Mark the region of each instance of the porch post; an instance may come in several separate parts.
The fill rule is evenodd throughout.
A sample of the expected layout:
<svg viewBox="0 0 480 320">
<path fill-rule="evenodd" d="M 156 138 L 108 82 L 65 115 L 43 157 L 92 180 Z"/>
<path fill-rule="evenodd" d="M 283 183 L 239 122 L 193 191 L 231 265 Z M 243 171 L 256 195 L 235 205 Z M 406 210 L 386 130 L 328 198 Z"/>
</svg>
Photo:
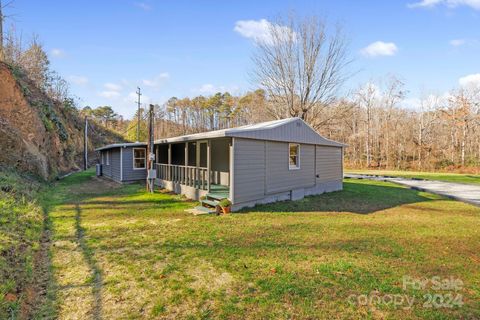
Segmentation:
<svg viewBox="0 0 480 320">
<path fill-rule="evenodd" d="M 207 143 L 207 185 L 208 191 L 210 194 L 211 188 L 211 140 L 208 140 Z"/>
<path fill-rule="evenodd" d="M 235 138 L 232 137 L 229 146 L 230 157 L 229 158 L 229 189 L 230 201 L 234 202 L 234 177 L 235 157 Z"/>
<path fill-rule="evenodd" d="M 189 185 L 189 177 L 188 166 L 189 158 L 188 160 L 189 148 L 189 143 L 187 142 L 185 142 L 185 154 L 184 159 L 185 159 L 184 163 L 185 167 L 184 169 L 185 171 L 184 176 L 186 186 L 187 185 Z"/>
<path fill-rule="evenodd" d="M 171 144 L 168 144 L 168 180 L 171 181 L 172 181 L 172 176 L 171 165 L 172 155 Z"/>
</svg>

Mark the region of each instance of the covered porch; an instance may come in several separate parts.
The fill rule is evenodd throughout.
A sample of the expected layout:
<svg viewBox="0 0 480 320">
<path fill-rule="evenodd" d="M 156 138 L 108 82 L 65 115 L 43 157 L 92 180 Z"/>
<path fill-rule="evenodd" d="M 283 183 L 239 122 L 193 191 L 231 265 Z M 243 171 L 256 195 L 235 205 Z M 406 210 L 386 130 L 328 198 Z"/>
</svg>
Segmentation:
<svg viewBox="0 0 480 320">
<path fill-rule="evenodd" d="M 231 174 L 230 165 L 232 142 L 232 138 L 216 138 L 190 141 L 175 141 L 157 142 L 155 146 L 156 162 L 156 184 L 193 199 L 198 200 L 203 196 L 223 198 L 230 198 Z"/>
</svg>

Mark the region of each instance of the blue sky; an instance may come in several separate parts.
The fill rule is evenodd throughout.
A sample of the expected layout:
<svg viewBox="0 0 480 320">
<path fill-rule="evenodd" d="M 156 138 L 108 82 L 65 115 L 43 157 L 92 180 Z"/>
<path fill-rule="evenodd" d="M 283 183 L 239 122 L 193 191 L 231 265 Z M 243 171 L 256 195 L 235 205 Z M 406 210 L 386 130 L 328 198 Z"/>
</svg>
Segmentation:
<svg viewBox="0 0 480 320">
<path fill-rule="evenodd" d="M 480 0 L 348 1 L 344 0 L 328 1 L 294 0 L 278 1 L 206 1 L 106 0 L 102 1 L 16 0 L 13 7 L 6 12 L 16 14 L 14 22 L 25 38 L 34 33 L 38 34 L 50 56 L 52 67 L 71 83 L 73 93 L 80 98 L 80 105 L 109 105 L 128 118 L 135 112 L 134 93 L 137 86 L 141 87 L 148 102 L 161 103 L 172 96 L 182 97 L 202 94 L 207 95 L 219 90 L 240 93 L 256 88 L 248 76 L 252 66 L 250 57 L 255 47 L 251 34 L 261 34 L 262 28 L 276 17 L 294 10 L 298 15 L 313 14 L 325 17 L 332 23 L 342 22 L 350 40 L 350 50 L 354 62 L 350 69 L 355 73 L 345 86 L 345 91 L 357 88 L 361 83 L 377 80 L 391 73 L 399 77 L 406 83 L 409 92 L 408 99 L 413 105 L 416 98 L 425 93 L 443 93 L 465 82 L 480 81 Z"/>
</svg>

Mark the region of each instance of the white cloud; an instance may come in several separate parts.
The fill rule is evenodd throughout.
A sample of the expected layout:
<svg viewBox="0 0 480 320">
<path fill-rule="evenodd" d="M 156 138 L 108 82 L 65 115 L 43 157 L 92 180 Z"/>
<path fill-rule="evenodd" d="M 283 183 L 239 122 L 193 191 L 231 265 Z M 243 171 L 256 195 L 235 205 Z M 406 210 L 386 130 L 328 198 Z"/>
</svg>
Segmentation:
<svg viewBox="0 0 480 320">
<path fill-rule="evenodd" d="M 137 104 L 136 103 L 138 97 L 137 93 L 132 91 L 123 99 L 125 103 Z M 148 96 L 142 93 L 141 98 L 141 103 L 143 107 L 144 107 L 152 102 L 152 99 Z"/>
<path fill-rule="evenodd" d="M 477 74 L 471 74 L 460 78 L 459 81 L 460 86 L 465 87 L 479 87 L 480 89 L 480 73 L 475 73 Z"/>
<path fill-rule="evenodd" d="M 402 106 L 408 109 L 416 110 L 420 110 L 427 111 L 432 110 L 448 102 L 452 95 L 448 92 L 442 92 L 444 93 L 430 94 L 426 95 L 422 95 L 422 97 L 415 97 L 407 98 L 402 101 Z"/>
<path fill-rule="evenodd" d="M 422 1 L 414 3 L 408 4 L 406 5 L 410 8 L 427 7 L 432 7 L 442 2 L 444 0 L 422 0 Z"/>
<path fill-rule="evenodd" d="M 223 86 L 216 86 L 212 84 L 204 84 L 198 88 L 193 90 L 193 91 L 202 95 L 211 95 L 215 94 L 219 92 L 228 92 L 232 94 L 235 94 L 239 92 L 239 87 L 237 86 L 227 86 L 229 87 Z"/>
<path fill-rule="evenodd" d="M 457 47 L 465 45 L 467 41 L 464 39 L 454 39 L 449 42 L 451 46 Z"/>
<path fill-rule="evenodd" d="M 66 55 L 64 50 L 57 48 L 53 48 L 50 52 L 52 56 L 58 58 L 62 58 L 66 56 L 64 55 Z"/>
<path fill-rule="evenodd" d="M 360 50 L 361 54 L 367 57 L 388 56 L 392 56 L 396 54 L 398 50 L 398 49 L 395 43 L 391 42 L 390 42 L 377 41 Z"/>
<path fill-rule="evenodd" d="M 134 5 L 138 7 L 139 8 L 140 8 L 145 11 L 149 11 L 153 8 L 150 5 L 144 2 L 135 2 Z"/>
<path fill-rule="evenodd" d="M 200 88 L 199 87 L 197 91 L 202 94 L 212 94 L 218 92 L 217 88 L 214 85 L 210 84 L 204 84 Z"/>
<path fill-rule="evenodd" d="M 88 84 L 89 81 L 87 77 L 84 76 L 72 75 L 68 77 L 68 80 L 73 83 L 77 85 L 83 85 L 81 86 Z"/>
<path fill-rule="evenodd" d="M 114 83 L 105 83 L 104 86 L 108 91 L 120 91 L 122 88 L 122 86 Z"/>
<path fill-rule="evenodd" d="M 454 47 L 469 46 L 474 46 L 478 44 L 478 40 L 474 39 L 454 39 L 450 41 L 449 40 L 449 44 Z"/>
<path fill-rule="evenodd" d="M 421 0 L 420 2 L 412 3 L 406 5 L 410 8 L 430 8 L 434 7 L 438 5 L 444 5 L 450 8 L 455 8 L 459 6 L 467 6 L 471 8 L 476 10 L 480 10 L 480 0 Z"/>
<path fill-rule="evenodd" d="M 285 40 L 290 35 L 296 36 L 290 28 L 286 26 L 277 25 L 272 23 L 265 19 L 258 20 L 240 20 L 235 23 L 234 31 L 238 33 L 242 36 L 246 38 L 251 39 L 257 43 L 268 44 L 273 44 L 272 31 L 281 35 L 285 35 Z"/>
<path fill-rule="evenodd" d="M 108 91 L 103 91 L 99 93 L 99 97 L 100 96 L 107 99 L 115 99 L 119 97 L 120 97 L 120 93 L 117 91 L 110 91 L 106 90 Z"/>
<path fill-rule="evenodd" d="M 165 82 L 165 81 L 169 79 L 170 75 L 168 75 L 170 74 L 165 72 L 158 75 L 152 79 L 146 79 L 142 80 L 143 84 L 146 86 L 151 87 L 155 89 L 157 89 L 162 86 Z"/>
</svg>

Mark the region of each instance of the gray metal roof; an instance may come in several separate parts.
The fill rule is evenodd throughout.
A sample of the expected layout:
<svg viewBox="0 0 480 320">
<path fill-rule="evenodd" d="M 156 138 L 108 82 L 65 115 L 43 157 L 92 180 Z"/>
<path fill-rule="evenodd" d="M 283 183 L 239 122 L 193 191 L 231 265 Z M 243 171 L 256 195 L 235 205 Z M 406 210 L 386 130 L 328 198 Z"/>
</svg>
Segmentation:
<svg viewBox="0 0 480 320">
<path fill-rule="evenodd" d="M 229 137 L 248 138 L 252 139 L 301 143 L 343 147 L 347 145 L 331 140 L 327 139 L 318 134 L 317 132 L 300 118 L 289 118 L 279 120 L 271 121 L 234 128 L 225 129 L 175 137 L 156 140 L 154 144 L 182 142 L 214 138 Z"/>
<path fill-rule="evenodd" d="M 114 148 L 129 147 L 136 147 L 147 146 L 147 143 L 145 142 L 135 142 L 133 143 L 119 143 L 107 145 L 99 148 L 95 149 L 95 151 L 100 151 Z"/>
</svg>

